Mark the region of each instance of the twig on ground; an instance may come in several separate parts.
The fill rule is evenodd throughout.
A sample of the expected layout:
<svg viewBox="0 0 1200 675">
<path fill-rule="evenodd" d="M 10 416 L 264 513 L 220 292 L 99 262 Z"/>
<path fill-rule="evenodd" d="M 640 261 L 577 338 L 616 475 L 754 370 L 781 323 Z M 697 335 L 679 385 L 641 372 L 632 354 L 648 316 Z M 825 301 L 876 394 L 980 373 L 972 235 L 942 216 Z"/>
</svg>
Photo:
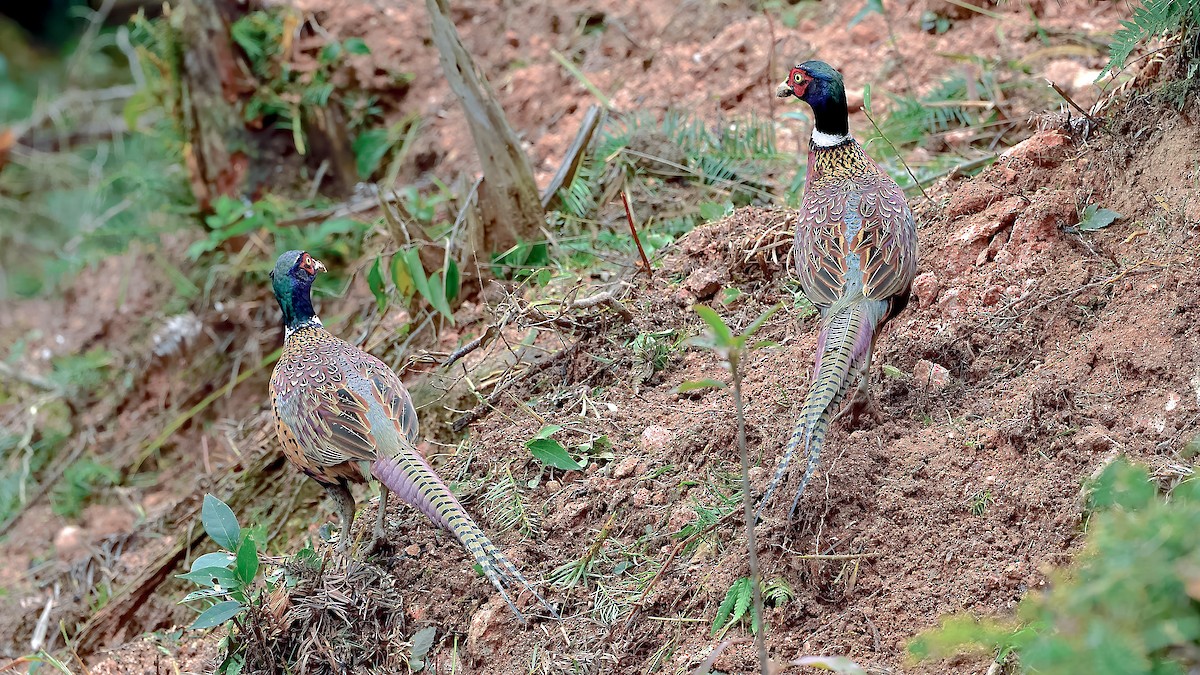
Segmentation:
<svg viewBox="0 0 1200 675">
<path fill-rule="evenodd" d="M 623 189 L 621 193 L 622 200 L 628 224 L 634 241 L 641 258 L 647 276 L 651 278 L 653 277 L 652 269 L 637 232 L 631 205 L 627 190 Z"/>
<path fill-rule="evenodd" d="M 489 325 L 483 334 L 467 343 L 453 352 L 452 351 L 441 364 L 443 368 L 448 368 L 460 359 L 479 348 L 484 347 L 491 343 L 497 336 L 499 331 L 496 325 Z"/>
<path fill-rule="evenodd" d="M 17 369 L 5 362 L 0 361 L 0 376 L 45 391 L 55 393 L 61 393 L 60 387 L 56 384 L 40 376 L 31 374 Z"/>
<path fill-rule="evenodd" d="M 1067 102 L 1072 107 L 1078 111 L 1096 128 L 1100 129 L 1114 138 L 1118 138 L 1118 134 L 1108 127 L 1103 121 L 1096 118 L 1091 113 L 1080 106 L 1071 96 L 1052 80 L 1046 79 L 1047 84 Z"/>
</svg>

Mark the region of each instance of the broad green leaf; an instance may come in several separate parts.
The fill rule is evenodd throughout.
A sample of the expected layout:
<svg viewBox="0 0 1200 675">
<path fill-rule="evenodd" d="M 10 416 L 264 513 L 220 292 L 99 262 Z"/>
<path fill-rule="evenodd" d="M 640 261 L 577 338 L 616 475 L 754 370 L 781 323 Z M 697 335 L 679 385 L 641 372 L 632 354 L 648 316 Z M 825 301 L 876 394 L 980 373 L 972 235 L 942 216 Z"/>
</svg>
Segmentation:
<svg viewBox="0 0 1200 675">
<path fill-rule="evenodd" d="M 442 280 L 440 272 L 434 272 L 429 276 L 428 283 L 428 287 L 430 295 L 428 299 L 430 303 L 435 309 L 449 320 L 453 324 L 454 318 L 448 302 L 445 295 L 445 286 Z"/>
<path fill-rule="evenodd" d="M 534 457 L 547 466 L 564 470 L 579 470 L 584 467 L 573 459 L 559 441 L 545 438 L 531 440 L 526 443 L 526 447 L 530 450 Z"/>
<path fill-rule="evenodd" d="M 202 523 L 207 534 L 219 545 L 229 551 L 235 551 L 240 539 L 240 528 L 236 518 L 231 509 L 223 502 L 211 494 L 206 494 L 202 506 Z"/>
<path fill-rule="evenodd" d="M 676 391 L 681 393 L 708 388 L 722 389 L 726 387 L 726 383 L 712 379 L 702 379 L 704 380 L 686 381 L 681 383 L 678 387 Z"/>
<path fill-rule="evenodd" d="M 347 53 L 357 55 L 366 55 L 372 53 L 369 47 L 362 38 L 356 37 L 352 37 L 342 42 L 342 45 L 345 49 Z"/>
<path fill-rule="evenodd" d="M 409 662 L 409 666 L 414 672 L 418 672 L 424 668 L 426 658 L 433 645 L 436 634 L 436 629 L 431 626 L 423 629 L 414 634 L 411 640 L 411 646 Z"/>
<path fill-rule="evenodd" d="M 716 311 L 704 305 L 693 305 L 694 310 L 708 326 L 714 338 L 715 347 L 729 347 L 733 345 L 733 336 L 729 328 L 716 312 Z"/>
<path fill-rule="evenodd" d="M 384 286 L 381 268 L 381 258 L 376 258 L 367 275 L 367 282 L 370 289 L 376 300 L 379 311 L 382 312 L 386 306 L 387 302 L 387 297 Z"/>
<path fill-rule="evenodd" d="M 319 53 L 318 60 L 322 65 L 329 65 L 334 63 L 342 54 L 342 44 L 336 41 L 332 41 L 324 46 Z"/>
<path fill-rule="evenodd" d="M 240 585 L 235 573 L 227 568 L 219 567 L 207 567 L 176 576 L 181 579 L 187 580 L 199 585 L 211 588 L 220 588 L 226 591 Z"/>
<path fill-rule="evenodd" d="M 361 179 L 367 180 L 375 173 L 383 159 L 392 146 L 392 141 L 386 129 L 375 128 L 364 131 L 357 136 L 352 143 L 352 151 L 355 155 L 357 171 Z"/>
<path fill-rule="evenodd" d="M 251 584 L 259 568 L 259 560 L 256 545 L 253 539 L 247 537 L 243 541 L 237 552 L 236 565 L 237 577 L 245 584 Z"/>
<path fill-rule="evenodd" d="M 1093 509 L 1102 510 L 1116 506 L 1129 511 L 1134 511 L 1145 507 L 1156 498 L 1157 488 L 1144 468 L 1124 462 L 1113 462 L 1106 467 L 1093 483 L 1089 501 L 1090 505 Z"/>
<path fill-rule="evenodd" d="M 718 220 L 728 214 L 731 210 L 731 204 L 721 204 L 713 202 L 702 202 L 698 207 L 701 218 L 706 221 Z"/>
<path fill-rule="evenodd" d="M 394 285 L 397 291 L 403 298 L 407 299 L 411 298 L 416 289 L 412 276 L 408 268 L 403 252 L 399 252 L 392 257 L 390 264 L 390 274 Z"/>
<path fill-rule="evenodd" d="M 459 269 L 456 261 L 452 258 L 448 258 L 445 271 L 445 296 L 448 303 L 452 303 L 457 297 L 459 293 L 461 281 Z"/>
<path fill-rule="evenodd" d="M 192 592 L 186 595 L 183 599 L 179 601 L 179 605 L 201 599 L 217 597 L 228 595 L 228 589 L 204 588 Z"/>
<path fill-rule="evenodd" d="M 428 301 L 430 297 L 428 278 L 425 273 L 420 257 L 419 251 L 415 246 L 403 251 L 403 256 L 410 275 L 419 295 Z"/>
<path fill-rule="evenodd" d="M 550 424 L 542 427 L 535 435 L 532 439 L 541 439 L 548 438 L 563 428 L 559 425 Z"/>
<path fill-rule="evenodd" d="M 1081 215 L 1080 221 L 1077 225 L 1077 229 L 1081 231 L 1096 231 L 1108 227 L 1122 215 L 1116 212 L 1093 204 L 1086 207 Z"/>
<path fill-rule="evenodd" d="M 246 609 L 243 604 L 233 600 L 228 600 L 216 604 L 204 611 L 189 628 L 196 630 L 211 628 L 222 624 Z"/>
<path fill-rule="evenodd" d="M 222 551 L 205 554 L 195 559 L 192 563 L 190 569 L 195 570 L 203 569 L 209 567 L 221 567 L 228 568 L 234 561 L 234 556 L 227 552 Z"/>
</svg>

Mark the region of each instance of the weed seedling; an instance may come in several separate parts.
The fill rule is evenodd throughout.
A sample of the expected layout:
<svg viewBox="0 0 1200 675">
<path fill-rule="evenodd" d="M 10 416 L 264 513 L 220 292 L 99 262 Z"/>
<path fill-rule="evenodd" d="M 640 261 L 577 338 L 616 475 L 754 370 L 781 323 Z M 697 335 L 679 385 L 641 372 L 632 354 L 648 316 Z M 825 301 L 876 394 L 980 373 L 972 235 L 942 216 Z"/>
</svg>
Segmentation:
<svg viewBox="0 0 1200 675">
<path fill-rule="evenodd" d="M 693 340 L 693 343 L 712 350 L 724 358 L 731 375 L 733 400 L 737 421 L 737 435 L 741 469 L 743 506 L 750 573 L 749 582 L 753 604 L 752 630 L 755 634 L 761 672 L 765 675 L 770 671 L 761 623 L 762 615 L 762 598 L 754 528 L 753 499 L 749 476 L 749 458 L 746 446 L 744 405 L 742 400 L 740 362 L 746 351 L 761 344 L 748 345 L 749 340 L 779 308 L 778 304 L 766 311 L 747 328 L 744 333 L 735 336 L 728 326 L 712 308 L 698 304 L 693 308 L 709 328 L 707 334 Z M 696 383 L 685 383 L 680 386 L 680 391 L 693 388 L 712 386 L 724 387 L 724 383 L 709 380 Z"/>
</svg>

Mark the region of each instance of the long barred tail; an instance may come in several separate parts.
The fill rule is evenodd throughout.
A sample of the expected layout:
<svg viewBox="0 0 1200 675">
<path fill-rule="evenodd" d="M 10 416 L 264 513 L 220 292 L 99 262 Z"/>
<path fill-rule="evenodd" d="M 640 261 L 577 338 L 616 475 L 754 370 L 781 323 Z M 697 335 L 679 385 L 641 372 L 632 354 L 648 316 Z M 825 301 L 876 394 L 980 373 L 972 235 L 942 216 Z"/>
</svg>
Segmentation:
<svg viewBox="0 0 1200 675">
<path fill-rule="evenodd" d="M 871 300 L 860 301 L 833 308 L 828 319 L 824 321 L 818 339 L 818 352 L 812 380 L 799 417 L 787 444 L 784 455 L 761 501 L 756 515 L 761 514 L 786 472 L 795 451 L 803 441 L 808 458 L 807 467 L 787 516 L 791 519 L 806 486 L 818 466 L 823 443 L 835 410 L 848 389 L 855 370 L 864 360 L 866 353 L 870 348 L 875 325 Z"/>
<path fill-rule="evenodd" d="M 372 474 L 403 501 L 419 510 L 433 521 L 453 533 L 470 553 L 485 575 L 502 596 L 519 619 L 524 620 L 508 593 L 506 585 L 518 585 L 527 590 L 556 617 L 555 609 L 542 598 L 507 557 L 494 545 L 423 458 L 415 452 L 405 452 L 393 459 L 379 458 L 372 465 Z"/>
</svg>

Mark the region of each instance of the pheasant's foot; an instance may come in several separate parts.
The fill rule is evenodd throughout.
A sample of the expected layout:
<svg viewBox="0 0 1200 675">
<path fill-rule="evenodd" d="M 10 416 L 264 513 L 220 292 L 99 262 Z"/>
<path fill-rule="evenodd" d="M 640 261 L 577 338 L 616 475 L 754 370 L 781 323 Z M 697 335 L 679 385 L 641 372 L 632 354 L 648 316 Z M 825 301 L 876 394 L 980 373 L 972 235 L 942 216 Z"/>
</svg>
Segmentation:
<svg viewBox="0 0 1200 675">
<path fill-rule="evenodd" d="M 846 414 L 848 418 L 848 425 L 852 430 L 866 426 L 862 422 L 864 417 L 869 418 L 870 422 L 877 426 L 885 423 L 885 417 L 873 397 L 863 389 L 859 388 L 854 393 L 846 408 Z"/>
</svg>

